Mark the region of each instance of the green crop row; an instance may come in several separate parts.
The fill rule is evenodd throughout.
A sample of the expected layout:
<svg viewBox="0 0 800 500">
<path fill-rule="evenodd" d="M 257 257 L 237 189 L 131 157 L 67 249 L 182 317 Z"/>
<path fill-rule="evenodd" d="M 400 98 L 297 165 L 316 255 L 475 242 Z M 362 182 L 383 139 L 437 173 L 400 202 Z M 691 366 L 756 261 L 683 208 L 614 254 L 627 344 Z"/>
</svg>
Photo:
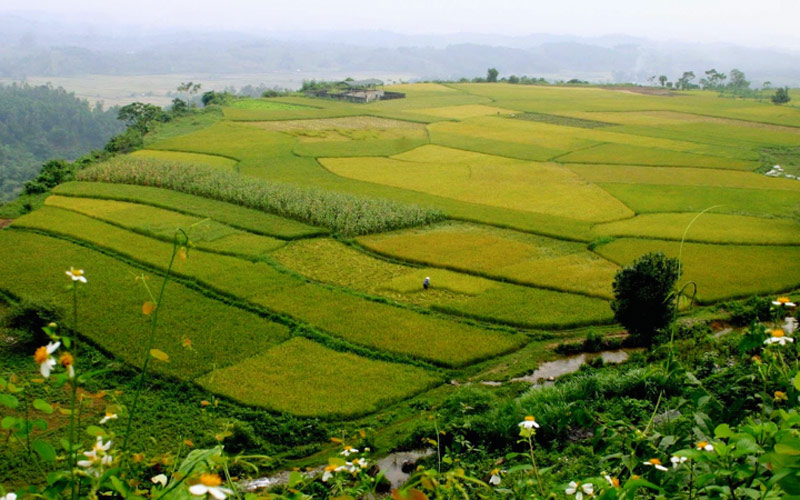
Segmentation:
<svg viewBox="0 0 800 500">
<path fill-rule="evenodd" d="M 407 398 L 442 381 L 435 373 L 411 366 L 361 358 L 353 354 L 334 351 L 302 338 L 293 339 L 235 365 L 209 373 L 198 381 L 200 385 L 215 393 L 223 395 L 245 404 L 307 417 L 350 417 L 378 410 L 393 402 Z"/>
<path fill-rule="evenodd" d="M 273 252 L 272 256 L 282 264 L 312 279 L 452 314 L 488 321 L 530 328 L 561 328 L 607 321 L 611 319 L 611 309 L 606 301 L 579 295 L 563 293 L 495 281 L 484 278 L 438 268 L 416 268 L 373 257 L 342 243 L 329 239 L 312 239 L 293 243 Z M 426 277 L 430 277 L 432 286 L 424 291 L 421 284 Z M 336 261 L 335 267 L 329 264 Z"/>
<path fill-rule="evenodd" d="M 52 195 L 45 201 L 45 205 L 73 211 L 165 241 L 172 242 L 177 228 L 189 229 L 191 233 L 192 246 L 213 251 L 237 255 L 244 255 L 254 258 L 283 246 L 285 242 L 277 239 L 238 230 L 210 219 L 204 219 L 146 205 L 118 201 L 87 198 L 67 197 Z"/>
<path fill-rule="evenodd" d="M 608 235 L 618 237 L 628 236 L 680 240 L 685 237 L 686 241 L 717 243 L 788 245 L 800 245 L 800 222 L 793 218 L 773 218 L 769 219 L 725 214 L 707 213 L 698 217 L 696 213 L 682 213 L 680 214 L 645 214 L 629 219 L 595 226 L 594 230 L 600 235 Z"/>
<path fill-rule="evenodd" d="M 248 178 L 209 167 L 177 165 L 167 162 L 122 157 L 90 168 L 79 173 L 78 179 L 94 181 L 156 186 L 236 204 L 324 227 L 343 234 L 364 234 L 426 224 L 443 219 L 443 214 L 436 210 L 398 204 L 390 201 L 356 197 L 317 189 L 300 187 Z"/>
<path fill-rule="evenodd" d="M 283 314 L 318 327 L 343 340 L 388 352 L 423 359 L 450 366 L 459 366 L 509 351 L 526 340 L 523 336 L 491 331 L 402 308 L 370 301 L 347 293 L 308 283 L 292 275 L 280 272 L 267 262 L 255 262 L 193 249 L 188 260 L 179 262 L 172 270 L 178 275 L 236 300 L 243 300 L 272 312 Z M 151 266 L 164 268 L 171 253 L 171 244 L 149 238 L 76 213 L 51 207 L 44 207 L 17 220 L 14 226 L 45 231 L 82 240 Z"/>
<path fill-rule="evenodd" d="M 609 164 L 638 165 L 672 166 L 695 167 L 740 170 L 752 170 L 758 167 L 758 162 L 689 153 L 685 152 L 644 147 L 626 144 L 603 144 L 573 152 L 558 158 L 558 161 L 566 163 L 586 163 Z"/>
<path fill-rule="evenodd" d="M 209 218 L 239 229 L 258 234 L 276 237 L 282 239 L 292 239 L 309 237 L 328 233 L 323 229 L 314 227 L 289 219 L 228 203 L 218 201 L 161 188 L 123 184 L 117 184 L 94 182 L 68 182 L 57 186 L 52 192 L 58 195 L 124 201 L 147 205 L 204 218 Z"/>
<path fill-rule="evenodd" d="M 698 297 L 706 302 L 759 294 L 770 294 L 795 289 L 800 285 L 800 266 L 795 265 L 800 257 L 800 247 L 769 246 L 721 245 L 694 243 L 685 243 L 681 253 L 679 241 L 650 240 L 624 238 L 598 247 L 596 252 L 622 265 L 628 265 L 635 259 L 648 252 L 661 251 L 672 257 L 677 257 L 680 252 L 684 271 L 681 283 L 692 281 L 696 282 L 698 289 Z"/>
<path fill-rule="evenodd" d="M 79 331 L 99 346 L 132 365 L 139 366 L 148 354 L 145 350 L 151 318 L 142 314 L 142 304 L 150 298 L 137 276 L 146 275 L 151 290 L 159 285 L 161 278 L 139 268 L 128 265 L 113 258 L 63 240 L 23 231 L 6 230 L 0 232 L 0 252 L 3 256 L 0 288 L 18 297 L 53 303 L 65 312 L 71 311 L 72 295 L 63 288 L 70 282 L 64 271 L 72 267 L 84 270 L 89 283 L 79 286 L 78 300 Z M 251 313 L 211 299 L 178 283 L 169 283 L 159 319 L 160 326 L 153 346 L 169 354 L 169 363 L 154 362 L 154 367 L 158 372 L 184 378 L 191 378 L 242 361 L 256 352 L 265 350 L 289 338 L 288 329 Z M 167 265 L 169 254 L 163 256 L 161 265 Z M 70 315 L 65 313 L 65 322 L 70 326 Z M 183 344 L 188 338 L 191 348 Z"/>
<path fill-rule="evenodd" d="M 373 251 L 403 260 L 485 276 L 491 278 L 567 292 L 574 292 L 602 298 L 611 298 L 611 285 L 617 266 L 588 252 L 583 244 L 530 235 L 513 231 L 462 223 L 444 223 L 432 227 L 386 234 L 358 237 L 358 242 Z"/>
</svg>

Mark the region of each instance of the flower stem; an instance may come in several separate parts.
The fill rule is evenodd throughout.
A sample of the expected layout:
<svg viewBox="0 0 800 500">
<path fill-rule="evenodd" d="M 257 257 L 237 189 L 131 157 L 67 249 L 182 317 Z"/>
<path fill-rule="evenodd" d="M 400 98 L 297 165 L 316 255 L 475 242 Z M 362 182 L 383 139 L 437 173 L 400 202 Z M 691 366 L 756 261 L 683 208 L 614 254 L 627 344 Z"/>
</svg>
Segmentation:
<svg viewBox="0 0 800 500">
<path fill-rule="evenodd" d="M 133 402 L 130 410 L 128 416 L 122 449 L 122 460 L 126 460 L 126 452 L 130 436 L 132 421 L 135 414 L 142 387 L 147 374 L 148 365 L 151 357 L 150 353 L 153 343 L 158 321 L 158 317 L 161 307 L 166 285 L 169 280 L 171 272 L 178 250 L 178 245 L 177 234 L 173 244 L 172 254 L 169 263 L 156 303 L 156 307 L 153 313 L 153 318 L 151 322 L 151 328 L 147 346 L 145 353 L 145 358 L 142 367 L 142 372 L 138 380 Z"/>
<path fill-rule="evenodd" d="M 534 450 L 532 442 L 532 436 L 528 434 L 528 440 L 530 452 L 531 459 L 533 467 L 534 473 L 536 477 L 541 495 L 545 498 L 545 494 L 541 478 L 539 474 L 537 464 L 536 465 Z"/>
<path fill-rule="evenodd" d="M 69 437 L 68 443 L 70 448 L 68 453 L 72 487 L 71 488 L 71 498 L 74 500 L 77 495 L 77 482 L 75 472 L 76 463 L 75 440 L 75 421 L 77 390 L 77 382 L 73 377 L 70 381 L 71 394 L 70 403 L 70 414 Z M 73 358 L 76 359 L 77 353 L 78 312 L 77 303 L 77 282 L 73 281 L 73 306 L 72 310 L 73 314 L 73 332 L 71 349 L 73 353 Z"/>
</svg>

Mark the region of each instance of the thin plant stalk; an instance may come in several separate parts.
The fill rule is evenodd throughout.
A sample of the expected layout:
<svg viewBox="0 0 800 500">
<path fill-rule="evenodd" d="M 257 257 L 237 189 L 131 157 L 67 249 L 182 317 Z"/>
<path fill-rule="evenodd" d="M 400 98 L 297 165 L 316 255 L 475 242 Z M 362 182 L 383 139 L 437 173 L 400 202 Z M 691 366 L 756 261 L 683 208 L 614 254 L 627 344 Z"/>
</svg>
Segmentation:
<svg viewBox="0 0 800 500">
<path fill-rule="evenodd" d="M 532 436 L 530 433 L 527 437 L 529 446 L 530 453 L 533 469 L 539 488 L 542 497 L 545 497 L 545 494 L 542 481 L 539 473 L 537 465 L 535 459 L 534 449 L 532 440 Z"/>
<path fill-rule="evenodd" d="M 75 420 L 77 393 L 77 380 L 71 377 L 70 382 L 71 391 L 70 406 L 70 414 L 69 437 L 68 441 L 69 447 L 68 453 L 72 487 L 71 492 L 71 498 L 74 500 L 77 495 L 77 482 L 75 472 L 76 463 L 75 438 L 75 430 L 76 432 Z M 73 353 L 73 358 L 76 359 L 77 353 L 78 312 L 77 301 L 77 292 L 78 286 L 75 280 L 72 284 L 73 296 L 73 305 L 72 309 L 73 315 L 72 321 L 73 331 L 70 348 Z"/>
<path fill-rule="evenodd" d="M 151 351 L 158 322 L 158 318 L 161 307 L 166 285 L 169 280 L 172 268 L 180 246 L 177 233 L 173 243 L 173 248 L 168 267 L 161 286 L 159 294 L 156 300 L 156 305 L 151 323 L 151 328 L 142 368 L 142 372 L 138 380 L 133 402 L 129 412 L 122 447 L 123 461 L 125 458 L 131 430 L 132 421 L 135 414 L 138 402 L 147 372 L 151 356 Z M 188 238 L 182 230 L 178 230 L 185 237 L 188 244 Z"/>
</svg>

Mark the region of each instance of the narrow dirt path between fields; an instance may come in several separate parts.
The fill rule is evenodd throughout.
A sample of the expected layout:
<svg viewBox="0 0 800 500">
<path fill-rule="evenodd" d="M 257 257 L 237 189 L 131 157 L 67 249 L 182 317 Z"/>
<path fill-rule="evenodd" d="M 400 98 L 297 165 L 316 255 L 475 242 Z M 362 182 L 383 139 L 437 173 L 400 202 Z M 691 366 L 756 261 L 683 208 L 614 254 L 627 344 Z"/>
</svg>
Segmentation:
<svg viewBox="0 0 800 500">
<path fill-rule="evenodd" d="M 0 219 L 0 229 L 2 229 L 10 225 L 13 221 L 13 219 Z"/>
</svg>

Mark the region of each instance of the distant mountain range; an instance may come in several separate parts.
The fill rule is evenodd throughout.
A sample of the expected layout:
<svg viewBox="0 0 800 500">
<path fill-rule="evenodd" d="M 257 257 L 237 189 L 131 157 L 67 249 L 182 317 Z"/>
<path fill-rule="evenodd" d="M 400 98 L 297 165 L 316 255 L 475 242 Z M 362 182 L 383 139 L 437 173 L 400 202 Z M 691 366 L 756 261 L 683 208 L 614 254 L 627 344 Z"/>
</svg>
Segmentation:
<svg viewBox="0 0 800 500">
<path fill-rule="evenodd" d="M 778 48 L 751 48 L 727 44 L 695 44 L 679 42 L 661 42 L 623 35 L 592 37 L 540 34 L 516 37 L 490 34 L 407 35 L 383 31 L 295 32 L 246 33 L 154 30 L 133 26 L 107 26 L 88 23 L 69 24 L 54 18 L 33 17 L 29 14 L 0 14 L 0 77 L 18 79 L 35 76 L 69 76 L 89 74 L 129 75 L 157 74 L 232 73 L 236 74 L 299 71 L 304 73 L 381 72 L 415 75 L 417 79 L 455 79 L 485 75 L 487 67 L 497 67 L 501 77 L 513 74 L 564 80 L 578 78 L 598 83 L 645 82 L 651 76 L 664 74 L 674 81 L 685 71 L 695 71 L 698 81 L 704 71 L 713 68 L 725 73 L 738 67 L 756 86 L 767 80 L 776 85 L 800 86 L 800 52 Z"/>
</svg>

